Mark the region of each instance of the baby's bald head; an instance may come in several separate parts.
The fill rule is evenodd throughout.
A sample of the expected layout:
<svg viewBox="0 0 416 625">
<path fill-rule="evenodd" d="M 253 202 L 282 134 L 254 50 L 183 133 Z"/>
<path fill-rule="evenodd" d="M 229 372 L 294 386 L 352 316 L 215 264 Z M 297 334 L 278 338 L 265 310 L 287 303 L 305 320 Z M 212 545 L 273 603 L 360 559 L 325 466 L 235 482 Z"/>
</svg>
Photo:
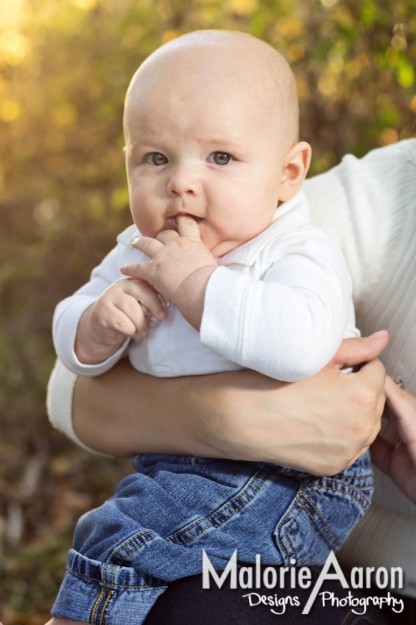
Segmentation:
<svg viewBox="0 0 416 625">
<path fill-rule="evenodd" d="M 145 96 L 151 91 L 163 97 L 177 97 L 186 104 L 187 100 L 199 96 L 209 98 L 214 94 L 225 93 L 228 89 L 234 94 L 241 94 L 242 105 L 248 105 L 257 111 L 256 118 L 267 120 L 268 128 L 277 130 L 279 139 L 288 150 L 298 139 L 298 103 L 296 83 L 292 70 L 283 56 L 270 45 L 251 35 L 237 31 L 205 30 L 192 32 L 167 43 L 160 47 L 145 60 L 133 77 L 127 92 L 125 106 L 124 126 L 127 142 L 129 135 L 129 120 L 135 113 L 136 108 L 145 103 Z"/>
</svg>

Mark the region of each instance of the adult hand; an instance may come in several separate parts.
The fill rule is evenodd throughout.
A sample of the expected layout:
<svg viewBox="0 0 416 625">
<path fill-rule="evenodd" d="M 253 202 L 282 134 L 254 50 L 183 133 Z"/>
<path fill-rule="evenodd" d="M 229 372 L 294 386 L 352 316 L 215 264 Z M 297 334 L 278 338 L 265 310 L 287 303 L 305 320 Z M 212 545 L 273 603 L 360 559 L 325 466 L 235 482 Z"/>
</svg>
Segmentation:
<svg viewBox="0 0 416 625">
<path fill-rule="evenodd" d="M 392 444 L 380 436 L 374 442 L 371 449 L 373 462 L 386 474 L 390 477 L 403 493 L 416 504 L 416 395 L 407 390 L 400 388 L 390 377 L 386 377 L 385 386 L 385 391 L 389 410 L 386 411 L 386 415 L 394 424 L 400 439 L 396 444 Z"/>
<path fill-rule="evenodd" d="M 356 337 L 343 340 L 337 352 L 329 365 L 339 369 L 346 367 L 357 367 L 378 357 L 386 347 L 389 340 L 389 336 L 387 330 L 381 330 L 367 337 Z"/>
<path fill-rule="evenodd" d="M 211 443 L 224 457 L 249 460 L 274 462 L 318 475 L 328 475 L 335 474 L 349 466 L 367 450 L 378 434 L 385 400 L 384 391 L 385 369 L 377 357 L 387 345 L 388 333 L 383 331 L 369 337 L 344 340 L 333 362 L 317 374 L 294 383 L 284 384 L 253 372 L 241 372 L 234 378 L 232 388 L 225 378 L 218 378 L 216 400 L 221 409 L 219 419 L 212 418 L 209 423 Z M 356 366 L 366 362 L 356 373 L 346 374 L 338 370 L 344 366 Z"/>
</svg>

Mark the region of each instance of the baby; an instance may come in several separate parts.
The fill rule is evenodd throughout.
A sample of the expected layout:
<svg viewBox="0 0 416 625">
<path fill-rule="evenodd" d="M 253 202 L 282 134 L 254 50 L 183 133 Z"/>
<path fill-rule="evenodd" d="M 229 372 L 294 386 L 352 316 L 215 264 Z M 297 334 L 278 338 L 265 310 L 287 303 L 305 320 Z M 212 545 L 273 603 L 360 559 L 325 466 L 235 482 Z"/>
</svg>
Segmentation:
<svg viewBox="0 0 416 625">
<path fill-rule="evenodd" d="M 331 360 L 343 337 L 356 335 L 350 278 L 343 257 L 328 236 L 309 223 L 308 209 L 302 185 L 310 163 L 311 147 L 298 139 L 298 107 L 295 78 L 283 57 L 268 44 L 241 32 L 198 31 L 169 42 L 154 52 L 135 73 L 126 96 L 124 120 L 126 164 L 133 224 L 118 237 L 118 244 L 93 272 L 90 282 L 58 305 L 54 320 L 54 338 L 58 355 L 69 368 L 81 375 L 100 375 L 127 353 L 134 367 L 153 376 L 178 376 L 250 368 L 282 381 L 293 381 L 314 374 Z M 55 624 L 72 621 L 112 624 L 143 623 L 150 609 L 170 581 L 201 572 L 203 549 L 217 569 L 223 569 L 236 548 L 239 562 L 252 563 L 260 553 L 263 564 L 321 564 L 331 549 L 337 549 L 369 505 L 373 483 L 367 454 L 338 476 L 321 478 L 271 464 L 145 454 L 134 459 L 135 474 L 125 477 L 110 500 L 82 517 L 76 527 L 74 545 L 68 556 L 67 571 L 53 610 Z"/>
</svg>

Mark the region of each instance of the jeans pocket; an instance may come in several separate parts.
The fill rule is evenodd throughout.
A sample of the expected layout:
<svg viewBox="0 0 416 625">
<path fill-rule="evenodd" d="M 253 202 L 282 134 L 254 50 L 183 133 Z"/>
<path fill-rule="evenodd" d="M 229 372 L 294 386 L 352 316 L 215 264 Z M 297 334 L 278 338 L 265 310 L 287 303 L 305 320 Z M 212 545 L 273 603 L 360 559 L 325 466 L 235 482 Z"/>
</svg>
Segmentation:
<svg viewBox="0 0 416 625">
<path fill-rule="evenodd" d="M 277 524 L 274 534 L 275 543 L 285 565 L 293 564 L 310 566 L 323 564 L 331 550 L 336 551 L 344 543 L 354 526 L 367 510 L 371 502 L 372 490 L 372 480 L 370 474 L 366 479 L 360 478 L 360 487 L 356 486 L 355 479 L 347 479 L 341 474 L 337 476 L 312 479 L 301 483 L 295 498 Z"/>
</svg>

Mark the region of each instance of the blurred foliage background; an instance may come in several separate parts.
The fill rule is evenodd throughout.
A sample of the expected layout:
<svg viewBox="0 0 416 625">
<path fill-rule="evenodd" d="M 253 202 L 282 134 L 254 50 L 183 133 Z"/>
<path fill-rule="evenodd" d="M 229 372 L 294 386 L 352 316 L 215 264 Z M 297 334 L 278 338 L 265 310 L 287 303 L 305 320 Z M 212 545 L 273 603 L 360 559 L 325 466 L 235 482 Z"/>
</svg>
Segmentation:
<svg viewBox="0 0 416 625">
<path fill-rule="evenodd" d="M 0 0 L 0 426 L 0 617 L 6 625 L 36 625 L 44 623 L 59 583 L 75 520 L 81 512 L 102 501 L 129 466 L 124 462 L 95 458 L 78 449 L 49 427 L 45 412 L 45 389 L 54 358 L 50 335 L 51 317 L 55 304 L 87 279 L 91 268 L 113 244 L 115 234 L 130 222 L 123 160 L 122 111 L 124 94 L 131 76 L 143 58 L 157 46 L 183 32 L 199 28 L 228 28 L 249 31 L 279 48 L 292 64 L 298 79 L 302 110 L 302 136 L 314 145 L 313 174 L 335 165 L 346 152 L 362 155 L 369 149 L 415 135 L 416 93 L 415 87 L 416 13 L 412 0 L 215 0 Z"/>
</svg>

